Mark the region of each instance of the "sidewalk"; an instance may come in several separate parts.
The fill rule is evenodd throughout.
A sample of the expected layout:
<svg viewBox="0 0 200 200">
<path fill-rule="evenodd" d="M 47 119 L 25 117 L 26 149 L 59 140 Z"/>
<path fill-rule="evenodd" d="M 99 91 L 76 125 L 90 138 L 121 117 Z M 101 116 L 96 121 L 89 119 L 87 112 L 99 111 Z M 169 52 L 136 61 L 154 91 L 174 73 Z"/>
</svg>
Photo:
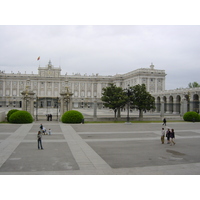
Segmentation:
<svg viewBox="0 0 200 200">
<path fill-rule="evenodd" d="M 40 122 L 36 122 L 31 124 L 17 125 L 0 124 L 0 175 L 6 174 L 13 175 L 20 174 L 63 175 L 150 175 L 179 174 L 183 175 L 190 174 L 200 174 L 200 157 L 199 155 L 200 149 L 199 145 L 200 139 L 199 123 L 174 123 L 168 124 L 169 128 L 174 128 L 176 135 L 176 146 L 170 146 L 167 144 L 162 145 L 160 141 L 161 124 L 154 123 L 142 124 L 133 124 L 129 125 L 123 124 L 86 124 L 70 125 L 52 121 L 43 123 L 47 130 L 51 127 L 52 135 L 43 135 L 43 144 L 44 150 L 37 150 L 37 132 L 39 129 Z"/>
</svg>

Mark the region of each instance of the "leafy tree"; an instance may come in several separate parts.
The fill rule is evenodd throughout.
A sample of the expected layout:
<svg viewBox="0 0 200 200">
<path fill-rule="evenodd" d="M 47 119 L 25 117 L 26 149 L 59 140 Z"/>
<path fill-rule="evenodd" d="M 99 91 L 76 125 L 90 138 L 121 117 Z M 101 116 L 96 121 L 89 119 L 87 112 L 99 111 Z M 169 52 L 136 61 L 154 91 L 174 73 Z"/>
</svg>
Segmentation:
<svg viewBox="0 0 200 200">
<path fill-rule="evenodd" d="M 116 114 L 118 110 L 118 118 L 120 115 L 120 108 L 124 107 L 127 101 L 127 97 L 125 93 L 121 87 L 118 87 L 112 83 L 110 83 L 108 87 L 102 89 L 102 95 L 101 99 L 104 103 L 104 106 L 109 108 L 113 110 L 114 112 L 115 117 L 116 119 Z"/>
<path fill-rule="evenodd" d="M 130 103 L 132 108 L 135 108 L 139 110 L 139 120 L 142 120 L 143 118 L 143 113 L 144 111 L 148 111 L 152 109 L 155 109 L 155 98 L 148 92 L 147 92 L 145 84 L 139 85 L 140 84 L 130 87 Z"/>
<path fill-rule="evenodd" d="M 200 85 L 196 82 L 191 83 L 191 81 L 188 85 L 190 89 L 191 88 L 200 87 Z"/>
</svg>

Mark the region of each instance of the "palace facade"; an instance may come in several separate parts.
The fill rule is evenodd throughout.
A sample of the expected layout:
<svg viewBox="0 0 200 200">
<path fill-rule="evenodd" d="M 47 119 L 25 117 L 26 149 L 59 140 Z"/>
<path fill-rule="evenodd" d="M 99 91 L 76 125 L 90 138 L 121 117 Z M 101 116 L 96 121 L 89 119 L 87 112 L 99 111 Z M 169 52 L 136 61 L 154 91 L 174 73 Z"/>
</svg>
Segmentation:
<svg viewBox="0 0 200 200">
<path fill-rule="evenodd" d="M 123 89 L 139 84 L 145 84 L 147 89 L 155 98 L 156 112 L 164 116 L 165 113 L 182 115 L 188 111 L 194 111 L 199 112 L 200 106 L 199 102 L 200 88 L 189 88 L 173 90 L 165 90 L 165 80 L 166 74 L 164 70 L 155 69 L 152 63 L 149 68 L 140 68 L 124 74 L 119 74 L 112 76 L 102 76 L 98 74 L 89 75 L 85 74 L 84 75 L 78 74 L 69 75 L 66 73 L 65 75 L 61 75 L 61 67 L 54 67 L 50 61 L 45 67 L 38 67 L 38 74 L 21 74 L 20 72 L 16 73 L 5 73 L 0 70 L 0 107 L 5 107 L 20 108 L 27 110 L 29 102 L 33 103 L 32 107 L 43 108 L 57 108 L 68 103 L 68 99 L 70 99 L 70 106 L 67 108 L 94 108 L 94 104 L 99 109 L 103 108 L 103 102 L 101 101 L 102 91 L 103 88 L 108 86 L 109 83 L 113 83 L 117 86 L 123 87 Z M 34 111 L 29 110 L 33 113 Z"/>
<path fill-rule="evenodd" d="M 27 93 L 31 91 L 35 99 L 37 98 L 39 107 L 56 107 L 58 103 L 61 94 L 66 88 L 72 94 L 71 99 L 72 104 L 72 108 L 78 108 L 85 107 L 92 108 L 93 106 L 94 98 L 97 102 L 98 108 L 103 108 L 103 103 L 101 100 L 102 88 L 107 87 L 109 83 L 113 83 L 120 87 L 125 88 L 139 84 L 146 84 L 147 90 L 151 93 L 157 93 L 165 91 L 165 70 L 161 70 L 155 69 L 152 63 L 149 68 L 142 68 L 129 72 L 125 74 L 119 74 L 112 76 L 102 76 L 98 74 L 88 75 L 75 74 L 71 75 L 61 75 L 61 67 L 54 67 L 50 60 L 46 67 L 38 67 L 38 74 L 21 74 L 20 72 L 16 73 L 8 73 L 0 72 L 0 107 L 22 107 L 23 92 Z"/>
</svg>

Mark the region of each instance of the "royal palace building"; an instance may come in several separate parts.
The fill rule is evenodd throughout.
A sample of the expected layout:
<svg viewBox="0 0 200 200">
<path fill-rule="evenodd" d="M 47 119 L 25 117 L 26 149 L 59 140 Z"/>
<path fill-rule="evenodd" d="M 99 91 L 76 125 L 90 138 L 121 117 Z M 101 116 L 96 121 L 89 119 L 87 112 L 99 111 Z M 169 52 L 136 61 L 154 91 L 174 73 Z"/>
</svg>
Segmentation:
<svg viewBox="0 0 200 200">
<path fill-rule="evenodd" d="M 94 101 L 97 102 L 97 108 L 103 108 L 103 102 L 101 101 L 102 89 L 108 86 L 110 82 L 125 89 L 138 84 L 145 84 L 147 89 L 155 98 L 156 108 L 156 112 L 179 114 L 183 113 L 189 110 L 199 111 L 199 88 L 193 89 L 187 89 L 168 91 L 165 90 L 165 80 L 166 74 L 164 70 L 155 69 L 152 63 L 149 68 L 140 68 L 124 74 L 117 74 L 113 76 L 102 76 L 98 74 L 88 75 L 86 74 L 82 75 L 78 73 L 77 74 L 69 75 L 66 73 L 62 76 L 60 67 L 54 67 L 50 60 L 46 67 L 38 67 L 38 74 L 23 74 L 19 72 L 17 73 L 5 73 L 0 70 L 0 107 L 12 107 L 26 109 L 27 111 L 28 103 L 28 96 L 33 99 L 33 107 L 44 108 L 58 108 L 63 97 L 66 95 L 66 99 L 70 99 L 70 105 L 68 106 L 70 109 L 83 108 L 93 108 L 94 104 Z"/>
<path fill-rule="evenodd" d="M 52 107 L 57 106 L 57 101 L 60 97 L 60 93 L 67 88 L 72 95 L 72 108 L 88 107 L 92 107 L 95 98 L 97 99 L 98 107 L 100 108 L 104 105 L 101 101 L 102 88 L 106 87 L 109 83 L 113 83 L 123 88 L 127 88 L 128 86 L 132 86 L 143 83 L 146 85 L 148 92 L 161 92 L 165 90 L 165 77 L 166 75 L 164 70 L 155 69 L 153 64 L 148 68 L 142 68 L 129 72 L 125 74 L 119 74 L 112 76 L 101 76 L 97 74 L 89 75 L 73 74 L 75 75 L 61 75 L 61 67 L 55 67 L 51 64 L 51 60 L 46 67 L 38 67 L 38 74 L 21 74 L 20 72 L 16 73 L 6 73 L 0 72 L 0 106 L 3 107 L 13 106 L 14 107 L 22 107 L 22 96 L 24 91 L 33 91 L 35 98 L 37 97 L 39 101 L 39 107 L 45 107 L 47 106 Z"/>
</svg>

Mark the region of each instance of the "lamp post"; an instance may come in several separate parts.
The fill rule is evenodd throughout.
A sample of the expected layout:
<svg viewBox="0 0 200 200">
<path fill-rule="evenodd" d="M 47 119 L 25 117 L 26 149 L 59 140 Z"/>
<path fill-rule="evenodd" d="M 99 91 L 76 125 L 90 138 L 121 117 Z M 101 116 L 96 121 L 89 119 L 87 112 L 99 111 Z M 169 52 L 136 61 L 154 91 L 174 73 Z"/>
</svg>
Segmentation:
<svg viewBox="0 0 200 200">
<path fill-rule="evenodd" d="M 36 96 L 36 121 L 38 121 L 38 96 Z"/>
<path fill-rule="evenodd" d="M 130 97 L 131 93 L 130 89 L 130 85 L 129 84 L 127 89 L 125 89 L 125 90 L 127 94 L 128 99 L 127 106 L 127 122 L 125 123 L 130 123 L 129 111 L 130 109 Z"/>
<path fill-rule="evenodd" d="M 94 106 L 93 117 L 95 121 L 97 118 L 97 99 L 95 95 L 94 97 Z"/>
<path fill-rule="evenodd" d="M 25 101 L 26 101 L 26 112 L 27 110 L 27 104 L 28 92 L 28 86 L 26 86 Z"/>
</svg>

